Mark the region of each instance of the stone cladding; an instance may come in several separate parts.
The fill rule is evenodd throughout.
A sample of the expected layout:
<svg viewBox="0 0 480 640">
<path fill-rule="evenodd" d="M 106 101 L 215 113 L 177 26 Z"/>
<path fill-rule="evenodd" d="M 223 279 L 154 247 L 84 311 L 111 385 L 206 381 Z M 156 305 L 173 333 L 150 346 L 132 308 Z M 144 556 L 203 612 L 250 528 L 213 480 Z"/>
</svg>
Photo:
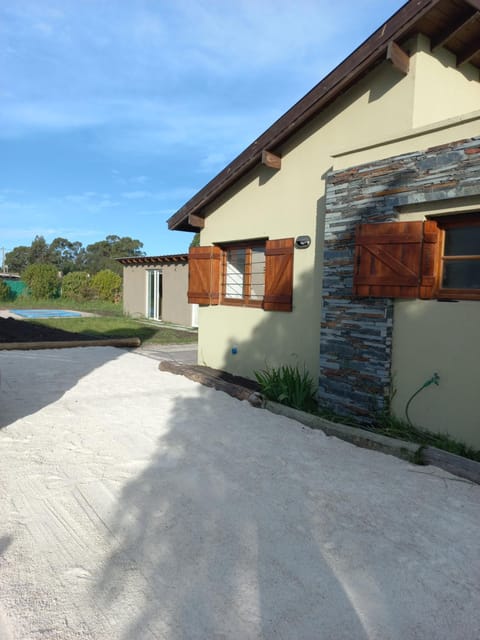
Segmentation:
<svg viewBox="0 0 480 640">
<path fill-rule="evenodd" d="M 354 298 L 352 292 L 354 265 L 355 226 L 362 223 L 391 222 L 397 220 L 399 208 L 408 205 L 441 201 L 467 196 L 480 195 L 480 136 L 398 156 L 330 173 L 327 178 L 324 264 L 319 393 L 319 406 L 346 415 L 353 415 L 365 422 L 369 422 L 373 414 L 387 409 L 391 385 L 391 361 L 394 300 L 389 298 Z"/>
</svg>

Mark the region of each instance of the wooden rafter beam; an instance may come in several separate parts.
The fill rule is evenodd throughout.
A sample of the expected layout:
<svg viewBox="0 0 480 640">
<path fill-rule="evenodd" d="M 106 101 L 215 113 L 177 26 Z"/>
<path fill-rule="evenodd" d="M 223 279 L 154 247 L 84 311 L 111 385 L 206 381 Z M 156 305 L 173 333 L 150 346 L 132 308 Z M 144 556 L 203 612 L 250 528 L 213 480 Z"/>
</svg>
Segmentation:
<svg viewBox="0 0 480 640">
<path fill-rule="evenodd" d="M 476 41 L 462 52 L 457 55 L 457 68 L 463 64 L 470 62 L 480 51 L 480 41 Z"/>
<path fill-rule="evenodd" d="M 465 0 L 467 4 L 474 8 L 476 11 L 480 11 L 480 0 Z"/>
<path fill-rule="evenodd" d="M 198 215 L 193 214 L 189 214 L 188 219 L 188 221 L 190 225 L 199 229 L 203 229 L 205 225 L 205 219 L 202 217 Z"/>
<path fill-rule="evenodd" d="M 171 254 L 173 255 L 155 256 L 135 256 L 120 258 L 115 258 L 118 262 L 124 265 L 142 265 L 153 266 L 163 264 L 182 262 L 188 262 L 188 254 Z"/>
<path fill-rule="evenodd" d="M 262 150 L 262 158 L 261 160 L 262 164 L 270 168 L 278 170 L 281 169 L 281 157 L 266 150 Z"/>
<path fill-rule="evenodd" d="M 442 46 L 446 45 L 448 41 L 457 35 L 468 25 L 476 20 L 478 15 L 479 15 L 477 11 L 469 11 L 468 13 L 464 13 L 460 18 L 439 34 L 436 38 L 432 39 L 431 46 L 432 52 Z"/>
<path fill-rule="evenodd" d="M 408 74 L 409 70 L 410 59 L 407 53 L 397 44 L 393 41 L 389 41 L 387 49 L 387 58 L 397 70 L 406 75 Z"/>
</svg>

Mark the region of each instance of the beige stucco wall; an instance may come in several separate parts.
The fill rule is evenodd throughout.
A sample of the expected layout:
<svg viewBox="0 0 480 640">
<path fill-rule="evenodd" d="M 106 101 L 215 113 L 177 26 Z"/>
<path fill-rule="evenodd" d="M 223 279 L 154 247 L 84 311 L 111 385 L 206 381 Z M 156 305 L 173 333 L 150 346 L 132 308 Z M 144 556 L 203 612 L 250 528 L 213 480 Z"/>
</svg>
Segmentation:
<svg viewBox="0 0 480 640">
<path fill-rule="evenodd" d="M 186 326 L 191 326 L 192 322 L 192 305 L 188 304 L 187 298 L 188 278 L 188 264 L 183 264 L 174 263 L 162 265 L 162 285 L 163 289 L 162 302 L 162 321 L 174 323 Z"/>
<path fill-rule="evenodd" d="M 134 317 L 145 317 L 146 311 L 146 282 L 145 267 L 142 265 L 123 266 L 123 304 L 124 312 Z"/>
<path fill-rule="evenodd" d="M 363 146 L 355 146 L 339 148 L 332 153 L 333 169 L 339 170 L 415 151 L 423 150 L 452 141 L 462 140 L 479 134 L 480 109 L 462 116 L 458 116 L 406 131 L 402 131 L 399 135 L 388 138 L 377 138 L 370 144 Z"/>
<path fill-rule="evenodd" d="M 201 237 L 201 245 L 245 239 L 295 237 L 299 235 L 311 235 L 312 245 L 306 250 L 295 250 L 293 312 L 266 312 L 260 309 L 221 306 L 201 307 L 199 317 L 199 363 L 252 377 L 254 369 L 283 364 L 305 365 L 316 380 L 319 372 L 323 238 L 325 206 L 324 197 L 325 187 L 324 176 L 332 167 L 331 153 L 340 146 L 351 144 L 366 144 L 374 135 L 392 136 L 411 125 L 413 114 L 413 82 L 411 76 L 403 77 L 388 63 L 384 63 L 291 140 L 282 151 L 282 168 L 278 173 L 259 166 L 210 208 Z M 236 355 L 232 354 L 232 347 L 236 347 Z"/>
<path fill-rule="evenodd" d="M 220 306 L 202 307 L 200 311 L 199 362 L 248 376 L 256 369 L 287 363 L 305 365 L 316 378 L 319 368 L 320 337 L 325 175 L 330 171 L 426 148 L 479 134 L 480 111 L 465 117 L 459 115 L 479 109 L 478 86 L 467 74 L 458 72 L 445 65 L 442 50 L 429 61 L 425 40 L 421 39 L 412 45 L 416 50 L 409 75 L 403 76 L 387 63 L 383 63 L 294 138 L 282 151 L 282 169 L 276 173 L 260 167 L 253 171 L 212 207 L 201 235 L 201 245 L 259 237 L 278 238 L 307 234 L 312 236 L 312 247 L 303 251 L 295 250 L 293 313 L 270 312 L 254 309 Z M 475 303 L 446 304 L 412 301 L 396 307 L 393 352 L 396 394 L 393 405 L 394 411 L 401 416 L 408 396 L 436 370 L 441 376 L 440 387 L 426 390 L 412 405 L 412 417 L 426 428 L 445 430 L 455 415 L 456 435 L 463 432 L 471 444 L 478 425 L 478 411 L 474 405 L 475 358 L 469 353 L 463 365 L 459 354 L 478 342 L 473 330 L 479 319 L 480 306 Z M 470 346 L 462 346 L 459 337 L 441 341 L 448 326 L 468 337 Z M 432 85 L 439 88 L 443 105 L 432 108 Z M 451 88 L 462 99 L 456 103 L 448 97 Z M 441 400 L 437 403 L 429 403 L 434 394 Z"/>
<path fill-rule="evenodd" d="M 463 114 L 480 108 L 480 71 L 470 64 L 466 64 L 457 69 L 455 55 L 443 48 L 430 52 L 430 40 L 424 36 L 419 36 L 415 44 L 416 53 L 411 58 L 412 70 L 415 77 L 415 86 L 413 116 L 412 127 L 417 127 Z"/>
<path fill-rule="evenodd" d="M 145 317 L 147 312 L 147 271 L 153 269 L 162 271 L 162 288 L 161 317 L 163 321 L 192 327 L 192 305 L 188 304 L 187 298 L 188 276 L 188 264 L 173 263 L 158 265 L 140 265 L 124 266 L 123 275 L 123 302 L 124 312 L 134 317 Z"/>
<path fill-rule="evenodd" d="M 405 418 L 405 407 L 412 394 L 436 372 L 441 377 L 439 386 L 432 385 L 423 390 L 411 403 L 409 414 L 413 423 L 436 432 L 448 433 L 455 438 L 480 449 L 480 407 L 479 403 L 480 375 L 480 303 L 475 301 L 444 302 L 419 300 L 395 300 L 392 348 L 392 388 L 394 392 L 392 408 L 397 417 Z M 435 203 L 425 203 L 399 209 L 400 220 L 424 220 L 427 215 L 443 215 L 480 210 L 480 196 L 446 199 Z"/>
<path fill-rule="evenodd" d="M 432 430 L 447 433 L 480 449 L 480 303 L 473 301 L 463 301 L 455 303 L 432 301 L 408 300 L 395 302 L 392 369 L 394 390 L 393 409 L 398 416 L 404 418 L 406 404 L 414 392 L 437 371 L 440 377 L 439 386 L 432 385 L 422 391 L 411 403 L 409 413 L 413 423 Z"/>
</svg>

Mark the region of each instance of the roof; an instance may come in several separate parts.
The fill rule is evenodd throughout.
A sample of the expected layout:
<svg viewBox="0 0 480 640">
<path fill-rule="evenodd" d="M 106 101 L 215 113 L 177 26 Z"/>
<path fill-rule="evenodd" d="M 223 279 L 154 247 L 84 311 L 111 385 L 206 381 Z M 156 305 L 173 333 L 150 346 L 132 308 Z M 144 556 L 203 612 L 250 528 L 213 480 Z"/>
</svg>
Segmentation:
<svg viewBox="0 0 480 640">
<path fill-rule="evenodd" d="M 178 263 L 184 263 L 188 262 L 188 254 L 170 254 L 172 255 L 152 256 L 135 256 L 116 258 L 118 262 L 125 266 L 140 265 L 158 265 Z"/>
<path fill-rule="evenodd" d="M 411 0 L 403 6 L 348 57 L 261 135 L 168 220 L 168 227 L 175 230 L 198 231 L 201 225 L 198 219 L 204 217 L 204 208 L 212 202 L 237 180 L 260 162 L 264 151 L 279 152 L 280 146 L 323 109 L 351 87 L 364 75 L 385 59 L 391 42 L 400 45 L 417 33 L 423 33 L 431 39 L 432 49 L 443 46 L 456 55 L 457 67 L 468 62 L 480 69 L 480 0 Z"/>
</svg>

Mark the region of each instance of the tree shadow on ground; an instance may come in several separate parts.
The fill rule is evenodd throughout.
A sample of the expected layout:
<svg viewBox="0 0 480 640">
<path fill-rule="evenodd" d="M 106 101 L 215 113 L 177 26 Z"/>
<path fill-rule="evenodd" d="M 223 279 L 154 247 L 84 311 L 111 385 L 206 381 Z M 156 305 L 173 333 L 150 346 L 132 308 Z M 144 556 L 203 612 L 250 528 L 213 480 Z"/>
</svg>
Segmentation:
<svg viewBox="0 0 480 640">
<path fill-rule="evenodd" d="M 20 419 L 35 413 L 59 399 L 81 379 L 97 368 L 121 355 L 125 350 L 110 347 L 85 347 L 79 348 L 36 350 L 0 351 L 0 371 L 1 375 L 0 394 L 0 429 L 8 426 Z"/>
<path fill-rule="evenodd" d="M 342 637 L 360 640 L 369 638 L 351 602 L 321 550 L 321 543 L 335 540 L 334 514 L 317 512 L 307 478 L 316 471 L 319 434 L 313 437 L 279 418 L 209 389 L 187 387 L 172 404 L 167 429 L 160 437 L 149 466 L 124 487 L 109 529 L 113 537 L 113 550 L 99 576 L 93 595 L 108 616 L 121 616 L 117 638 L 142 640 L 147 638 L 230 639 L 263 638 L 308 639 Z M 299 450 L 299 441 L 309 436 L 313 448 Z"/>
</svg>

